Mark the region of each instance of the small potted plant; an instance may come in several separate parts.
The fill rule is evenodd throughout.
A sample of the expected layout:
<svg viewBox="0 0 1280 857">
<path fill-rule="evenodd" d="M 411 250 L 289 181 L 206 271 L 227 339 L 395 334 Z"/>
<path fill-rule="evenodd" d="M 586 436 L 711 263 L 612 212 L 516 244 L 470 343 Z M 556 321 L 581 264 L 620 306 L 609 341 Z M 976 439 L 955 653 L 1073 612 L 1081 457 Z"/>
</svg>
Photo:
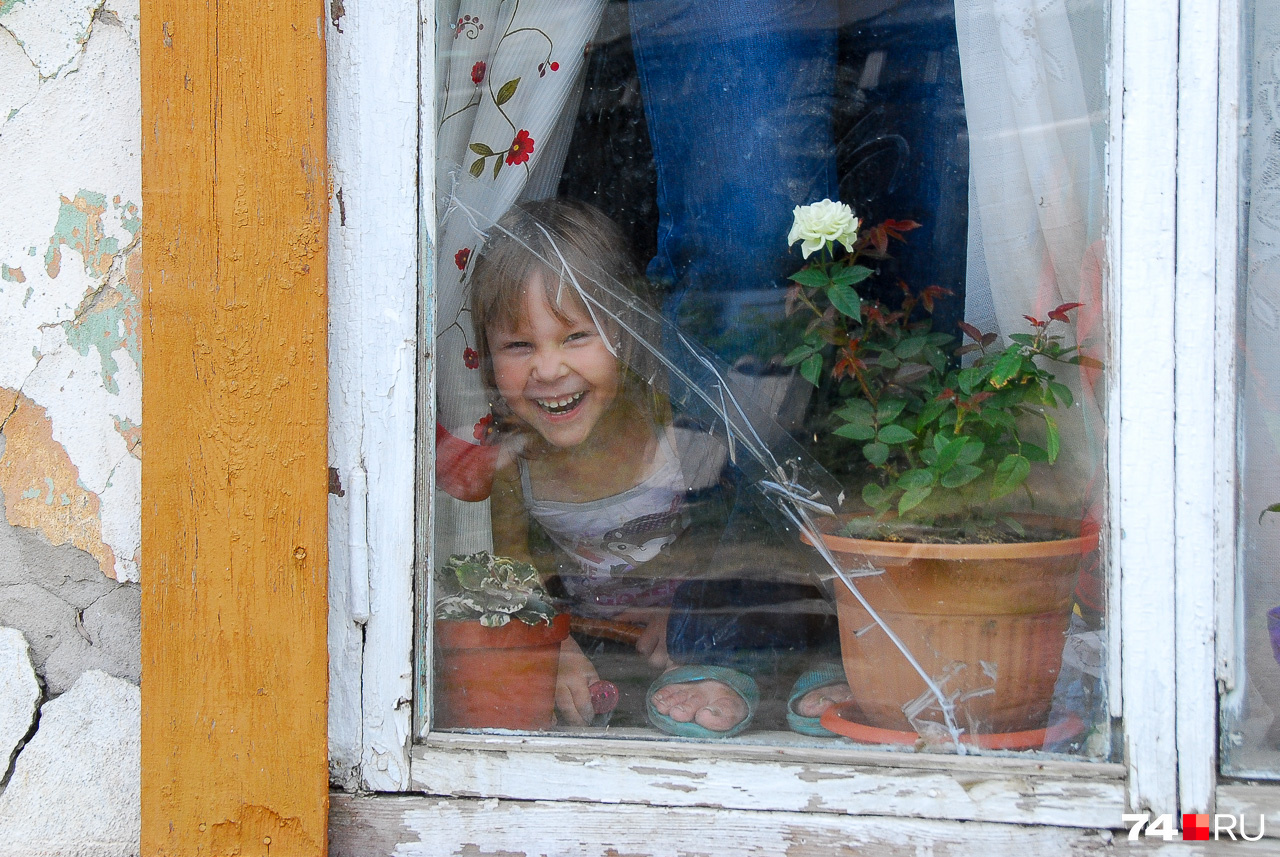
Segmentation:
<svg viewBox="0 0 1280 857">
<path fill-rule="evenodd" d="M 833 470 L 853 480 L 850 492 L 862 512 L 847 516 L 824 539 L 852 570 L 883 570 L 858 582 L 859 589 L 956 705 L 958 725 L 972 733 L 1012 733 L 1045 727 L 1082 556 L 1096 547 L 1096 529 L 1083 525 L 1079 504 L 1046 516 L 1028 480 L 1057 463 L 1062 442 L 1056 412 L 1073 404 L 1072 392 L 1054 375 L 1054 366 L 1102 367 L 1060 333 L 1080 303 L 1061 304 L 1004 343 L 961 322 L 964 341 L 932 328 L 933 303 L 947 293 L 935 285 L 914 293 L 902 282 L 899 306 L 864 297 L 857 288 L 875 273 L 862 260 L 887 258 L 889 240 L 899 240 L 918 223 L 893 220 L 863 231 L 847 205 L 827 201 L 797 208 L 789 243 L 801 243 L 806 263 L 792 278 L 787 312 L 806 321 L 785 361 L 818 389 L 817 449 Z M 885 729 L 918 731 L 933 701 L 919 675 L 874 623 L 846 586 L 836 585 L 844 663 L 864 723 Z"/>
<path fill-rule="evenodd" d="M 569 615 L 556 612 L 535 568 L 527 563 L 482 552 L 470 555 L 454 555 L 436 571 L 435 635 L 437 654 L 437 722 L 444 727 L 544 730 L 552 726 L 559 647 L 569 632 Z"/>
</svg>

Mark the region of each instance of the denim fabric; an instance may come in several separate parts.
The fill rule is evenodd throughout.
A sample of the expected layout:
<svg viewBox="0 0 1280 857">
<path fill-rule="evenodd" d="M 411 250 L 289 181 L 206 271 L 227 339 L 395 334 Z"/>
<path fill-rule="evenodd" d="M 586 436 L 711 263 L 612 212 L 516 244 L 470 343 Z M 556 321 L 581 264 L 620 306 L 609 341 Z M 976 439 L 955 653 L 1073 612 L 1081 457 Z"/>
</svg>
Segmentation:
<svg viewBox="0 0 1280 857">
<path fill-rule="evenodd" d="M 769 322 L 780 317 L 787 276 L 799 263 L 786 257 L 786 238 L 794 206 L 833 196 L 835 187 L 831 124 L 836 50 L 836 6 L 833 0 L 782 3 L 766 0 L 630 0 L 632 37 L 656 168 L 659 215 L 657 253 L 649 267 L 650 277 L 671 284 L 666 314 L 730 362 L 745 352 L 761 337 L 772 338 Z"/>
<path fill-rule="evenodd" d="M 891 303 L 900 277 L 916 290 L 936 283 L 955 293 L 937 309 L 936 328 L 951 331 L 962 313 L 966 254 L 968 155 L 953 12 L 950 0 L 905 0 L 872 19 L 842 23 L 834 0 L 789 3 L 767 0 L 629 0 L 632 41 L 657 176 L 658 236 L 648 273 L 667 287 L 666 315 L 730 363 L 748 352 L 765 359 L 782 350 L 777 326 L 788 276 L 800 266 L 799 253 L 787 254 L 785 240 L 794 206 L 829 197 L 849 202 L 866 222 L 911 218 L 922 224 L 905 247 L 895 246 L 883 278 Z"/>
<path fill-rule="evenodd" d="M 687 581 L 676 593 L 668 621 L 667 652 L 676 663 L 727 667 L 763 680 L 780 673 L 796 673 L 826 658 L 839 657 L 835 618 L 827 608 L 818 589 L 812 586 L 747 579 Z"/>
</svg>

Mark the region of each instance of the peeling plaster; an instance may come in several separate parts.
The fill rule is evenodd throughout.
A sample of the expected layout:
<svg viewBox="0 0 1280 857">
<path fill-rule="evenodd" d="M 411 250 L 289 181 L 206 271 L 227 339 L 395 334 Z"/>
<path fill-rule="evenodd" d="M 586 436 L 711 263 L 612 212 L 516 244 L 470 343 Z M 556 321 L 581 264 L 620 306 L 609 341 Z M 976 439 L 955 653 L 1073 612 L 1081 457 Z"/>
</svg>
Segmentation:
<svg viewBox="0 0 1280 857">
<path fill-rule="evenodd" d="M 140 318 L 140 302 L 137 296 L 141 281 L 141 245 L 133 244 L 125 255 L 106 255 L 116 250 L 115 239 L 107 239 L 111 247 L 85 253 L 85 265 L 104 265 L 109 269 L 116 268 L 103 287 L 86 296 L 77 308 L 73 320 L 61 322 L 68 343 L 82 356 L 87 356 L 91 350 L 96 351 L 101 361 L 101 375 L 105 391 L 117 396 L 120 392 L 115 376 L 121 370 L 113 353 L 123 350 L 132 358 L 136 368 L 141 366 L 140 344 L 138 326 Z"/>
<path fill-rule="evenodd" d="M 39 86 L 39 72 L 27 56 L 15 38 L 0 23 L 0 126 L 28 104 L 35 96 Z M 0 0 L 0 16 L 2 16 L 4 7 L 9 0 Z"/>
<path fill-rule="evenodd" d="M 5 491 L 8 522 L 38 530 L 52 541 L 73 543 L 92 554 L 107 577 L 137 581 L 140 538 L 141 381 L 139 336 L 141 263 L 140 114 L 138 51 L 139 10 L 137 0 L 0 0 L 0 47 L 0 106 L 13 105 L 0 118 L 0 162 L 25 165 L 0 209 L 0 394 L 0 424 L 13 411 L 3 429 L 7 443 L 0 467 L 7 465 Z M 13 437 L 14 430 L 33 431 L 21 417 L 39 411 L 39 442 Z M 11 68 L 28 82 L 15 87 L 4 73 Z"/>
<path fill-rule="evenodd" d="M 0 402 L 11 400 L 15 403 L 2 425 L 6 440 L 4 452 L 0 457 L 0 490 L 5 498 L 5 515 L 11 523 L 40 530 L 52 545 L 60 545 L 69 543 L 89 553 L 114 578 L 115 559 L 111 550 L 102 540 L 98 496 L 84 489 L 79 479 L 78 471 L 61 445 L 54 441 L 51 422 L 45 410 L 20 393 L 0 389 Z"/>
<path fill-rule="evenodd" d="M 100 0 L 0 0 L 0 21 L 18 42 L 44 79 L 52 78 L 73 68 L 90 36 L 94 15 L 101 4 Z"/>
</svg>

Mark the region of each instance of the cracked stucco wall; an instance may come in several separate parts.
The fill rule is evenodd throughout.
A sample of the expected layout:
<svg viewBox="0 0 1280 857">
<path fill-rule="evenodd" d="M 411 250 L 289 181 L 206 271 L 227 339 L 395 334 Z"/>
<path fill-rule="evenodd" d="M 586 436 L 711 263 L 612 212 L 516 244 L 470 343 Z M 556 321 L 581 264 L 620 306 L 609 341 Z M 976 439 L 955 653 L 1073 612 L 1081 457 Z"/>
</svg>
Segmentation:
<svg viewBox="0 0 1280 857">
<path fill-rule="evenodd" d="M 141 270 L 139 0 L 0 0 L 0 164 L 4 164 L 0 219 L 0 625 L 20 629 L 30 645 L 33 664 L 50 697 L 63 693 L 87 670 L 97 669 L 135 683 L 139 681 L 139 591 L 137 586 L 140 533 L 141 388 L 138 325 Z"/>
<path fill-rule="evenodd" d="M 8 731 L 27 735 L 14 747 L 8 772 L 0 771 L 0 854 L 137 854 L 137 685 L 140 680 L 140 592 L 139 588 L 141 417 L 140 343 L 141 234 L 139 0 L 0 0 L 0 340 L 0 628 L 22 636 L 43 715 Z M 16 681 L 0 681 L 0 697 L 15 691 Z"/>
</svg>

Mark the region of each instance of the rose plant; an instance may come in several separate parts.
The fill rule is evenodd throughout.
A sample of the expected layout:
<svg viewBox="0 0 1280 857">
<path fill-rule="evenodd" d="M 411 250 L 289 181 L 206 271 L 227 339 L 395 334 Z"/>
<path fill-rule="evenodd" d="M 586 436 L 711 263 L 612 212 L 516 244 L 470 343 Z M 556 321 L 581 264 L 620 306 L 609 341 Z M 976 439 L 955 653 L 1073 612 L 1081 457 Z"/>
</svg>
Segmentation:
<svg viewBox="0 0 1280 857">
<path fill-rule="evenodd" d="M 917 293 L 900 281 L 901 301 L 896 308 L 862 295 L 857 288 L 875 273 L 864 261 L 887 259 L 890 240 L 900 240 L 919 223 L 889 220 L 858 234 L 860 224 L 847 205 L 825 201 L 796 208 L 788 245 L 800 242 L 805 264 L 792 278 L 786 313 L 807 319 L 784 361 L 825 394 L 816 397 L 828 406 L 820 427 L 838 441 L 839 455 L 852 457 L 850 470 L 862 474 L 859 496 L 872 515 L 854 519 L 845 533 L 887 534 L 892 513 L 894 538 L 904 538 L 902 524 L 926 525 L 934 538 L 963 540 L 1028 536 L 1014 512 L 1014 492 L 1035 505 L 1027 481 L 1034 467 L 1055 465 L 1062 445 L 1055 411 L 1073 404 L 1072 391 L 1055 377 L 1053 365 L 1102 366 L 1064 338 L 1062 330 L 1079 303 L 1063 303 L 1041 319 L 1028 315 L 1029 328 L 1000 344 L 996 336 L 960 322 L 963 341 L 933 328 L 934 303 L 949 292 L 933 285 Z"/>
</svg>

